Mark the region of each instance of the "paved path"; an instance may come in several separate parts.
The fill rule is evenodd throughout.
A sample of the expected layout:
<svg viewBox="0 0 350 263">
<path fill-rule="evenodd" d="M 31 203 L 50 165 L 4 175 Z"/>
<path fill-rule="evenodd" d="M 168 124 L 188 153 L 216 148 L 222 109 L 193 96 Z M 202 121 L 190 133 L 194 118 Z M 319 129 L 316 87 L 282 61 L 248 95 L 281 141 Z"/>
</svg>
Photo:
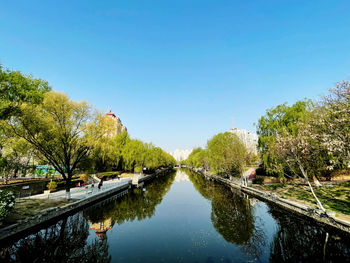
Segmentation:
<svg viewBox="0 0 350 263">
<path fill-rule="evenodd" d="M 259 167 L 251 167 L 242 174 L 248 179 L 251 173 L 257 169 Z"/>
<path fill-rule="evenodd" d="M 91 187 L 91 184 L 85 186 L 72 188 L 70 190 L 72 199 L 83 199 L 90 196 L 98 194 L 116 187 L 119 186 L 128 184 L 131 180 L 131 178 L 123 178 L 119 179 L 115 179 L 106 181 L 103 182 L 103 186 L 99 190 L 96 183 L 95 182 L 94 187 Z M 26 198 L 33 199 L 44 199 L 65 198 L 66 196 L 66 192 L 65 190 L 61 190 L 56 192 L 48 194 L 43 194 L 33 195 Z"/>
</svg>

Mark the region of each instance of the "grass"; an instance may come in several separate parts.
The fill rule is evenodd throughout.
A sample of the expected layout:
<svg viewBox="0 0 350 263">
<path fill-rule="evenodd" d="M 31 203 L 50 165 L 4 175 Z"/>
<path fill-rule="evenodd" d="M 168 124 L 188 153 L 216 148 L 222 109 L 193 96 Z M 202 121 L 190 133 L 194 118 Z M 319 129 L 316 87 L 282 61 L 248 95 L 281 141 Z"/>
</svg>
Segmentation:
<svg viewBox="0 0 350 263">
<path fill-rule="evenodd" d="M 44 210 L 50 208 L 63 206 L 73 201 L 68 201 L 64 198 L 58 198 L 56 199 L 22 199 L 16 202 L 14 209 L 11 212 L 3 221 L 2 227 L 3 227 L 19 222 L 17 221 L 28 219 L 35 216 L 39 214 Z"/>
<path fill-rule="evenodd" d="M 323 185 L 322 187 L 314 188 L 315 193 L 322 203 L 326 209 L 332 210 L 335 212 L 350 216 L 350 183 L 350 182 L 333 185 Z M 277 184 L 275 185 L 266 185 L 258 187 L 264 190 L 273 192 L 286 199 L 289 199 L 297 201 L 302 201 L 314 207 L 317 205 L 315 199 L 312 194 L 308 186 L 306 185 Z"/>
<path fill-rule="evenodd" d="M 276 189 L 285 187 L 285 184 L 275 184 L 273 185 L 267 185 L 266 187 L 270 188 L 272 190 L 276 190 Z"/>
</svg>

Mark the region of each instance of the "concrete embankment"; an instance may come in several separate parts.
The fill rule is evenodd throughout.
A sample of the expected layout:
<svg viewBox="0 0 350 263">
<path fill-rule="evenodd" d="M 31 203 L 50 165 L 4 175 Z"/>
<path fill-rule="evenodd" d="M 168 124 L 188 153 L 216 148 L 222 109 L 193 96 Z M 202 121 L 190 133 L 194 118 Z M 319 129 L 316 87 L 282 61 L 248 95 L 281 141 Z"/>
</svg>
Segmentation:
<svg viewBox="0 0 350 263">
<path fill-rule="evenodd" d="M 0 243 L 2 243 L 8 239 L 13 238 L 21 235 L 26 232 L 29 232 L 36 229 L 40 230 L 40 227 L 51 222 L 53 223 L 57 220 L 65 216 L 69 215 L 86 207 L 93 204 L 113 196 L 115 197 L 119 197 L 127 193 L 132 186 L 132 179 L 125 181 L 117 186 L 97 193 L 93 195 L 87 197 L 61 207 L 50 208 L 42 211 L 40 214 L 35 217 L 20 221 L 15 224 L 0 229 Z M 140 177 L 139 182 L 143 182 L 148 181 L 152 179 L 161 174 L 169 172 L 169 169 L 163 169 L 153 174 Z"/>
<path fill-rule="evenodd" d="M 350 222 L 334 217 L 324 213 L 320 210 L 291 201 L 280 197 L 273 193 L 263 191 L 250 187 L 243 186 L 238 183 L 231 180 L 216 176 L 202 169 L 196 169 L 191 169 L 191 170 L 204 176 L 209 180 L 213 180 L 227 185 L 232 188 L 237 189 L 249 195 L 261 200 L 278 206 L 282 208 L 298 214 L 304 217 L 310 218 L 318 223 L 335 228 L 341 230 L 350 234 Z"/>
</svg>

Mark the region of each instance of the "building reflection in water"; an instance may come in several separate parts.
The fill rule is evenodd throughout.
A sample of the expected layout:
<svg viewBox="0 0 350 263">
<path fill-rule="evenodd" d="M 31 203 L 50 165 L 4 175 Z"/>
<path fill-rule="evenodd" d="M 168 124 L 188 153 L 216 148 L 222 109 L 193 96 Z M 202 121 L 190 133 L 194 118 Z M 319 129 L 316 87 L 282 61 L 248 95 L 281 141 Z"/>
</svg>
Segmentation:
<svg viewBox="0 0 350 263">
<path fill-rule="evenodd" d="M 190 181 L 188 176 L 187 173 L 182 170 L 178 169 L 180 170 L 177 170 L 175 178 L 176 183 L 177 182 L 186 181 Z"/>
<path fill-rule="evenodd" d="M 89 225 L 82 213 L 77 213 L 77 214 L 61 220 L 57 223 L 19 240 L 17 242 L 3 246 L 0 251 L 0 261 L 3 262 L 84 262 L 99 262 L 107 263 L 111 261 L 111 257 L 108 253 L 108 244 L 106 239 L 98 239 L 96 238 L 88 241 L 89 231 Z"/>
<path fill-rule="evenodd" d="M 113 225 L 112 223 L 112 219 L 111 218 L 107 218 L 109 219 L 106 219 L 96 223 L 89 221 L 90 229 L 95 231 L 96 234 L 99 239 L 107 238 L 106 237 L 106 232 L 111 229 L 112 229 Z"/>
</svg>

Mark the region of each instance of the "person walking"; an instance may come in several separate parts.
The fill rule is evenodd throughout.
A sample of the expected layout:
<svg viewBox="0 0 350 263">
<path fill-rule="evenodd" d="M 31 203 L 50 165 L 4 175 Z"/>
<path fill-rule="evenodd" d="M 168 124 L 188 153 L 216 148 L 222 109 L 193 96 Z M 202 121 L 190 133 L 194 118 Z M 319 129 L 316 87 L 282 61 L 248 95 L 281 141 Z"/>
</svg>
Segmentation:
<svg viewBox="0 0 350 263">
<path fill-rule="evenodd" d="M 98 189 L 100 190 L 103 184 L 103 176 L 98 185 Z"/>
</svg>

